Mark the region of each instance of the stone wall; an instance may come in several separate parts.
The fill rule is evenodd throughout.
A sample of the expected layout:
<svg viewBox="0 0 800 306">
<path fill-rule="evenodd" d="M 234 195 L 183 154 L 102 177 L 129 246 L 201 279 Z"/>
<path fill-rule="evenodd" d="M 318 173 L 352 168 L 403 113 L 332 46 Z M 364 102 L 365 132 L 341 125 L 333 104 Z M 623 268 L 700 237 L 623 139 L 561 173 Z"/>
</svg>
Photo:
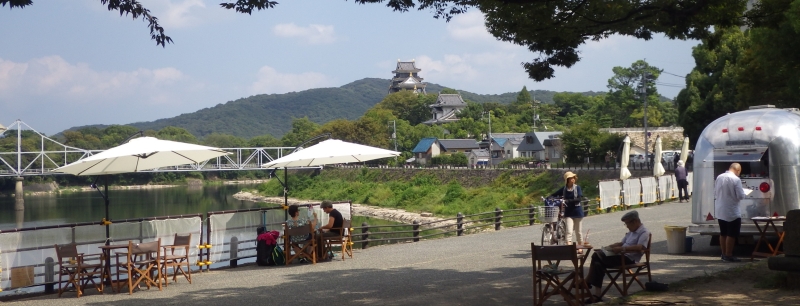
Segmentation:
<svg viewBox="0 0 800 306">
<path fill-rule="evenodd" d="M 662 136 L 662 150 L 680 150 L 684 136 L 682 127 L 655 127 L 647 129 L 651 136 L 648 139 L 649 152 L 653 152 L 656 138 L 658 136 Z M 631 138 L 631 146 L 635 146 L 642 149 L 644 148 L 644 139 L 645 137 L 644 128 L 604 128 L 606 129 L 599 129 L 606 132 L 627 135 Z"/>
</svg>

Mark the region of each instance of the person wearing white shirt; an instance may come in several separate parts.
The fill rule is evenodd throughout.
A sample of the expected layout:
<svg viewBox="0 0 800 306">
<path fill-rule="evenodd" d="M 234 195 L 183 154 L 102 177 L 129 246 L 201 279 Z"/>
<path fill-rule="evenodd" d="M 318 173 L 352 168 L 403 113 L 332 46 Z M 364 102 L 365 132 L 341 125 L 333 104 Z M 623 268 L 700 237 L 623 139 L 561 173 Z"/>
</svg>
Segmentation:
<svg viewBox="0 0 800 306">
<path fill-rule="evenodd" d="M 714 191 L 715 199 L 715 212 L 718 222 L 720 230 L 720 247 L 722 252 L 721 259 L 727 262 L 739 262 L 740 260 L 732 255 L 734 244 L 740 232 L 741 224 L 741 214 L 739 204 L 740 200 L 745 199 L 745 194 L 740 177 L 742 169 L 740 163 L 732 163 L 727 171 L 716 178 Z"/>
</svg>

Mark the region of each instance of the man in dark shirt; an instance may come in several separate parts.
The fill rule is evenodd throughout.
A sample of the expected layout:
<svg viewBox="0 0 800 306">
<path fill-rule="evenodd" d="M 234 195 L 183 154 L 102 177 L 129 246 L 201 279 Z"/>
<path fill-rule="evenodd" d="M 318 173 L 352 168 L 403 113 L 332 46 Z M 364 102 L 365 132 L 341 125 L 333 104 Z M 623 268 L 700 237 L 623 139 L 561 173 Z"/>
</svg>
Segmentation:
<svg viewBox="0 0 800 306">
<path fill-rule="evenodd" d="M 321 203 L 320 207 L 325 213 L 329 214 L 329 218 L 328 223 L 320 228 L 323 236 L 332 237 L 339 235 L 343 224 L 343 217 L 341 213 L 337 210 L 333 208 L 331 201 L 326 200 Z"/>
<path fill-rule="evenodd" d="M 325 237 L 339 237 L 343 224 L 343 216 L 339 211 L 333 208 L 331 201 L 326 200 L 321 203 L 320 208 L 329 215 L 329 219 L 326 225 L 320 227 L 320 234 L 316 237 L 319 237 L 318 246 L 318 253 L 317 257 L 321 259 L 327 259 L 329 254 L 325 254 L 324 247 Z"/>
</svg>

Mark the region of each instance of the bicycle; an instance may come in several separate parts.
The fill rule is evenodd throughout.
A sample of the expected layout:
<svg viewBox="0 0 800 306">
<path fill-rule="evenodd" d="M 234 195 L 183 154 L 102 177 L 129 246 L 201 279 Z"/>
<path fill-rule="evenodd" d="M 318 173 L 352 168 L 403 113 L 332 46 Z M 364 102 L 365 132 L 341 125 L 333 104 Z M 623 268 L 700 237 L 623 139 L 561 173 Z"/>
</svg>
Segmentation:
<svg viewBox="0 0 800 306">
<path fill-rule="evenodd" d="M 559 198 L 547 198 L 541 197 L 545 205 L 540 207 L 538 217 L 540 222 L 545 223 L 544 227 L 542 229 L 541 245 L 566 245 L 566 223 L 563 217 L 563 208 L 562 210 L 563 200 Z"/>
</svg>

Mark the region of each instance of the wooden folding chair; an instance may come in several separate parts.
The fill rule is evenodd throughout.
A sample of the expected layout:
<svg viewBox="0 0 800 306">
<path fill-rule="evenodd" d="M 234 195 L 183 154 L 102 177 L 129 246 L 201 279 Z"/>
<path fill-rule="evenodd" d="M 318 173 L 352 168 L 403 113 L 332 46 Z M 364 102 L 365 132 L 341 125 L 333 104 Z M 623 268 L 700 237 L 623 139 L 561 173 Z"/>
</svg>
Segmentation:
<svg viewBox="0 0 800 306">
<path fill-rule="evenodd" d="M 558 294 L 562 296 L 568 305 L 583 305 L 581 298 L 585 295 L 584 292 L 585 287 L 579 285 L 577 281 L 583 277 L 580 274 L 576 245 L 570 245 L 538 246 L 531 242 L 533 269 L 533 293 L 534 305 L 541 305 L 552 296 Z M 566 261 L 565 266 L 560 266 L 561 261 Z M 572 293 L 572 289 L 578 290 L 577 294 Z"/>
<path fill-rule="evenodd" d="M 164 276 L 166 282 L 165 285 L 168 285 L 168 269 L 172 267 L 172 278 L 173 282 L 177 282 L 177 277 L 179 273 L 185 277 L 191 285 L 192 281 L 191 276 L 191 270 L 189 258 L 189 253 L 191 245 L 191 234 L 184 235 L 180 235 L 176 233 L 172 245 L 163 245 L 164 252 L 161 258 L 161 270 Z"/>
<path fill-rule="evenodd" d="M 117 252 L 117 284 L 120 291 L 122 287 L 127 286 L 129 290 L 129 294 L 132 294 L 134 287 L 138 288 L 139 284 L 143 283 L 149 289 L 153 286 L 158 288 L 160 292 L 162 288 L 161 278 L 165 276 L 161 272 L 161 241 L 160 237 L 157 241 L 142 243 L 134 243 L 130 240 L 129 245 L 125 252 Z M 127 275 L 127 279 L 124 283 L 119 281 L 119 276 L 123 273 Z M 124 255 L 125 262 L 120 261 L 121 255 Z M 153 281 L 153 275 L 156 275 L 158 281 Z"/>
<path fill-rule="evenodd" d="M 314 234 L 315 232 L 312 225 L 308 224 L 305 226 L 293 228 L 289 228 L 287 224 L 284 223 L 284 249 L 285 265 L 289 265 L 295 258 L 305 258 L 309 260 L 315 265 L 317 257 L 316 250 L 316 238 Z M 308 237 L 308 239 L 297 242 L 290 241 L 292 236 Z"/>
<path fill-rule="evenodd" d="M 66 245 L 55 245 L 56 254 L 58 259 L 59 269 L 58 279 L 59 289 L 59 298 L 67 290 L 71 287 L 75 289 L 78 298 L 84 293 L 86 287 L 90 282 L 101 294 L 105 288 L 102 279 L 104 258 L 102 254 L 96 254 L 86 255 L 78 252 L 76 244 L 68 244 Z M 99 262 L 91 264 L 86 262 L 87 258 L 99 256 Z M 62 288 L 62 276 L 69 276 L 66 283 Z M 95 283 L 95 277 L 100 281 Z"/>
<path fill-rule="evenodd" d="M 340 234 L 339 236 L 328 237 L 324 237 L 323 241 L 325 248 L 325 254 L 332 254 L 333 250 L 333 246 L 339 245 L 341 248 L 341 255 L 343 262 L 345 259 L 345 255 L 350 256 L 348 257 L 353 258 L 353 253 L 352 244 L 353 246 L 352 237 L 351 220 L 344 219 L 343 223 L 341 228 L 333 228 L 330 230 L 334 230 L 338 229 Z"/>
<path fill-rule="evenodd" d="M 648 281 L 652 281 L 650 266 L 650 258 L 652 234 L 650 234 L 646 248 L 646 249 L 641 252 L 626 252 L 620 253 L 624 256 L 620 256 L 620 265 L 616 267 L 606 268 L 606 274 L 610 281 L 602 293 L 604 296 L 612 287 L 616 287 L 622 296 L 627 296 L 629 292 L 628 291 L 634 282 L 637 283 L 644 291 L 645 285 L 637 277 L 647 275 Z M 625 265 L 625 258 L 624 254 L 629 254 L 631 253 L 643 253 L 643 260 L 637 263 Z M 621 285 L 617 282 L 621 275 L 622 284 Z"/>
</svg>

